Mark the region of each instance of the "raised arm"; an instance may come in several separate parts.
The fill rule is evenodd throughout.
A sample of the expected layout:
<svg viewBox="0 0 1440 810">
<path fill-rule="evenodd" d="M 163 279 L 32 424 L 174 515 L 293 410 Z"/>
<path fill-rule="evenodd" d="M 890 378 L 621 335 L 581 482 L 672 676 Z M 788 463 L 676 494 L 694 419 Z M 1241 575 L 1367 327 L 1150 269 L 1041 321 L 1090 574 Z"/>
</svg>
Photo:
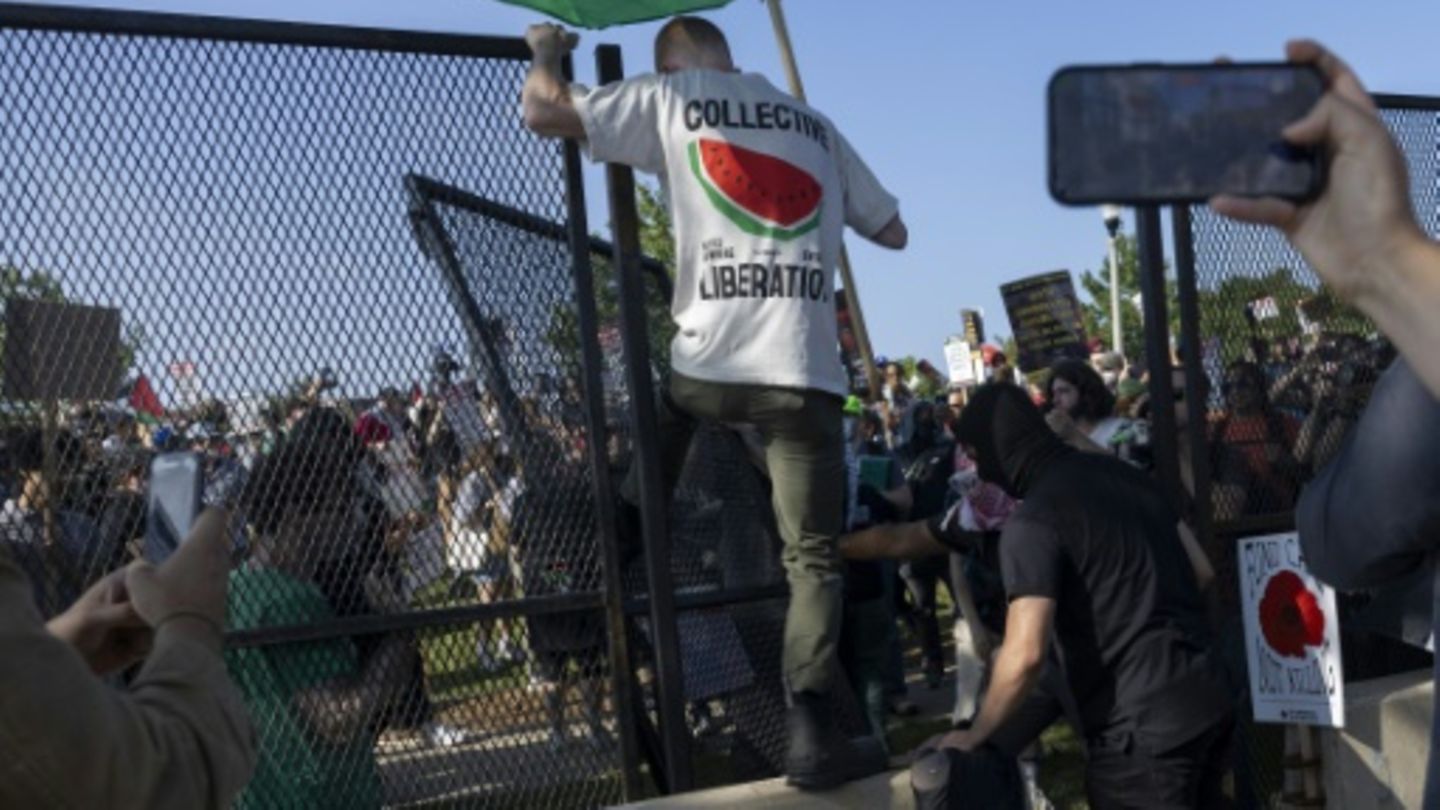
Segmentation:
<svg viewBox="0 0 1440 810">
<path fill-rule="evenodd" d="M 583 139 L 585 134 L 581 119 L 572 102 L 569 82 L 563 77 L 562 60 L 578 44 L 578 36 L 552 24 L 536 24 L 527 29 L 525 38 L 532 51 L 533 61 L 522 90 L 522 102 L 524 121 L 527 127 L 541 136 Z"/>
</svg>

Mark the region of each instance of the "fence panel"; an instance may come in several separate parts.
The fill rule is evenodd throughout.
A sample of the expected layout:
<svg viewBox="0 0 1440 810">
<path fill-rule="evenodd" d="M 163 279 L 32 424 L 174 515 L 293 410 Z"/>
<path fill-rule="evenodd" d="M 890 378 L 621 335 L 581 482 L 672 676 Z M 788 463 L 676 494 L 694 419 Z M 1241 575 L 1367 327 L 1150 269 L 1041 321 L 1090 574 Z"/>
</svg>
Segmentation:
<svg viewBox="0 0 1440 810">
<path fill-rule="evenodd" d="M 1192 206 L 1189 233 L 1176 232 L 1192 246 L 1199 317 L 1198 359 L 1202 367 L 1209 435 L 1206 453 L 1212 492 L 1198 495 L 1199 508 L 1210 508 L 1215 527 L 1207 549 L 1217 571 L 1215 590 L 1231 623 L 1220 639 L 1232 663 L 1243 669 L 1243 652 L 1239 648 L 1239 585 L 1235 550 L 1237 537 L 1294 528 L 1293 509 L 1303 484 L 1334 455 L 1348 429 L 1356 423 L 1382 370 L 1393 360 L 1394 352 L 1369 321 L 1330 293 L 1296 250 L 1274 229 L 1244 225 L 1219 216 L 1206 206 Z M 1412 199 L 1418 220 L 1432 237 L 1440 235 L 1440 99 L 1378 96 L 1381 114 L 1409 163 Z M 1261 797 L 1276 795 L 1283 787 L 1282 739 L 1277 730 L 1245 723 L 1239 742 L 1247 767 L 1238 774 L 1240 790 Z M 1416 665 L 1415 653 L 1372 636 L 1350 633 L 1344 641 L 1347 680 L 1372 677 Z M 1347 622 L 1360 617 L 1367 598 L 1345 597 L 1341 608 Z M 1191 347 L 1183 347 L 1186 362 L 1192 362 Z"/>
<path fill-rule="evenodd" d="M 167 538 L 145 529 L 149 464 L 159 451 L 193 451 L 203 472 L 204 500 L 237 505 L 227 660 L 250 705 L 266 755 L 242 806 L 599 806 L 620 800 L 622 764 L 606 655 L 601 558 L 583 412 L 576 297 L 567 242 L 538 241 L 503 225 L 449 229 L 463 238 L 458 250 L 493 267 L 474 296 L 488 318 L 475 328 L 429 244 L 415 239 L 407 177 L 418 172 L 551 222 L 568 223 L 563 147 L 525 132 L 515 107 L 530 55 L 521 41 L 132 14 L 2 6 L 0 20 L 0 290 L 6 304 L 4 482 L 9 499 L 0 541 L 33 575 L 44 611 L 58 611 L 90 581 L 137 556 L 164 558 Z"/>
</svg>

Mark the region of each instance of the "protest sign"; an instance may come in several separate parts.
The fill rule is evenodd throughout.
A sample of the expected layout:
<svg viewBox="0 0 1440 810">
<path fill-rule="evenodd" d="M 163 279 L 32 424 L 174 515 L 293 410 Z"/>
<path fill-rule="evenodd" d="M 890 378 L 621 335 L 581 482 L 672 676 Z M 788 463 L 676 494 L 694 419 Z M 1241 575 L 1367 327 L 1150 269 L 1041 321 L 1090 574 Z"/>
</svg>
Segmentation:
<svg viewBox="0 0 1440 810">
<path fill-rule="evenodd" d="M 15 400 L 114 399 L 120 383 L 121 319 L 119 309 L 33 300 L 14 296 L 5 300 L 4 323 L 4 397 Z"/>
<path fill-rule="evenodd" d="M 1239 552 L 1242 605 L 1254 719 L 1258 721 L 1333 727 L 1344 727 L 1344 699 L 1338 617 L 1334 591 L 1307 572 L 1295 532 L 1239 540 Z"/>
<path fill-rule="evenodd" d="M 967 385 L 976 382 L 975 372 L 970 344 L 956 336 L 952 336 L 947 341 L 944 348 L 950 381 L 954 385 Z"/>
<path fill-rule="evenodd" d="M 963 339 L 972 346 L 978 347 L 984 342 L 985 336 L 982 313 L 973 309 L 961 309 L 960 314 L 963 330 Z"/>
<path fill-rule="evenodd" d="M 1057 271 L 1016 281 L 1001 286 L 1001 293 L 1014 334 L 1019 356 L 1016 360 L 1021 371 L 1028 373 L 1046 368 L 1056 361 L 1065 358 L 1087 360 L 1090 355 L 1080 307 L 1069 271 Z"/>
</svg>

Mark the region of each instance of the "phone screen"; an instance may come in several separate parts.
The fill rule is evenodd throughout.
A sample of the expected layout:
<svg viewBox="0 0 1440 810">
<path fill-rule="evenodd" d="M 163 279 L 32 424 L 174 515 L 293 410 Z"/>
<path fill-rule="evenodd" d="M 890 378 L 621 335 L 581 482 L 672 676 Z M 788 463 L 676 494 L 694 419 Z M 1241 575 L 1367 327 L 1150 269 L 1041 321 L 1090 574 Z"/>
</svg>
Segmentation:
<svg viewBox="0 0 1440 810">
<path fill-rule="evenodd" d="M 1323 164 L 1316 151 L 1294 147 L 1283 140 L 1281 130 L 1304 116 L 1322 96 L 1325 82 L 1311 66 L 1278 64 L 1068 67 L 1056 73 L 1049 86 L 1049 180 L 1052 197 L 1065 204 L 1153 204 L 1203 201 L 1219 193 L 1304 199 L 1319 193 L 1323 182 Z"/>
<path fill-rule="evenodd" d="M 147 496 L 148 503 L 144 555 L 148 561 L 158 564 L 172 554 L 188 534 L 201 509 L 203 489 L 203 469 L 199 456 L 191 451 L 161 454 L 152 463 Z"/>
</svg>

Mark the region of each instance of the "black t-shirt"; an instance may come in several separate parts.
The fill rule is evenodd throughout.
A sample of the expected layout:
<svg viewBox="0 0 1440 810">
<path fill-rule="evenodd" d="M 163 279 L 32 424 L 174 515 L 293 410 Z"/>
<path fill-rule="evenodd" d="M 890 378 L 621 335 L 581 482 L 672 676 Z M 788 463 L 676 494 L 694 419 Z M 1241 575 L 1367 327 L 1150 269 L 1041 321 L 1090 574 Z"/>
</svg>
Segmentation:
<svg viewBox="0 0 1440 810">
<path fill-rule="evenodd" d="M 1040 475 L 1005 528 L 1000 541 L 1000 565 L 1008 597 L 1040 596 L 1056 600 L 1055 629 L 1064 668 L 1086 736 L 1130 732 L 1152 744 L 1184 743 L 1226 716 L 1230 703 L 1229 691 L 1209 651 L 1209 629 L 1193 572 L 1176 530 L 1177 517 L 1153 482 L 1141 472 L 1116 459 L 1095 454 L 1075 453 L 1055 459 Z"/>
</svg>

